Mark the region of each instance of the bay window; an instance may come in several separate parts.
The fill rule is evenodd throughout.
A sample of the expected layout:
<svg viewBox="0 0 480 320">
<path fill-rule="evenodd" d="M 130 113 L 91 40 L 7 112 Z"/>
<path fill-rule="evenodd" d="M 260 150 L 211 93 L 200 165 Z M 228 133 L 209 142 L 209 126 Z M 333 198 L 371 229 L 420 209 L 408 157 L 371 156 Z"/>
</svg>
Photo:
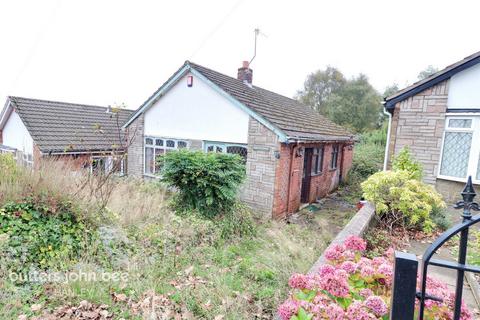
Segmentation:
<svg viewBox="0 0 480 320">
<path fill-rule="evenodd" d="M 162 164 L 161 160 L 161 156 L 173 150 L 187 148 L 188 144 L 187 142 L 182 140 L 161 138 L 149 137 L 145 137 L 145 162 L 144 173 L 147 175 L 153 175 L 158 174 L 161 170 Z"/>
<path fill-rule="evenodd" d="M 457 116 L 446 118 L 445 130 L 443 138 L 442 150 L 441 154 L 439 176 L 441 178 L 453 180 L 464 181 L 470 174 L 474 180 L 480 181 L 480 116 L 472 117 Z"/>
</svg>

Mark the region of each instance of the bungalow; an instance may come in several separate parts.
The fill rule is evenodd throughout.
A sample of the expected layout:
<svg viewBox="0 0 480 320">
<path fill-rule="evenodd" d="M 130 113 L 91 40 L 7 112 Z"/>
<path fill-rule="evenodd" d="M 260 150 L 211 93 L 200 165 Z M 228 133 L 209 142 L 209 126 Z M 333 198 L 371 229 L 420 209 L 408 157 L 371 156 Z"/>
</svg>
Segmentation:
<svg viewBox="0 0 480 320">
<path fill-rule="evenodd" d="M 78 168 L 82 167 L 101 171 L 110 170 L 113 166 L 113 159 L 124 152 L 121 146 L 125 144 L 121 140 L 121 127 L 133 112 L 128 110 L 114 110 L 104 107 L 15 97 L 9 96 L 0 115 L 0 152 L 8 152 L 14 154 L 19 162 L 31 166 L 37 166 L 42 158 L 53 158 L 64 161 L 72 161 Z"/>
<path fill-rule="evenodd" d="M 351 133 L 297 101 L 259 87 L 252 85 L 252 70 L 246 61 L 238 70 L 237 77 L 231 77 L 191 62 L 187 61 L 154 94 L 143 103 L 124 125 L 133 141 L 128 149 L 127 170 L 129 175 L 139 177 L 154 177 L 158 170 L 156 163 L 157 157 L 172 150 L 185 148 L 210 152 L 232 153 L 241 155 L 246 161 L 247 179 L 241 193 L 241 199 L 257 211 L 269 216 L 280 218 L 298 210 L 302 203 L 311 203 L 335 189 L 341 180 L 345 178 L 351 166 L 353 151 L 353 137 Z"/>
<path fill-rule="evenodd" d="M 422 163 L 424 171 L 424 181 L 432 185 L 450 201 L 455 200 L 462 189 L 468 176 L 472 176 L 474 183 L 480 184 L 480 63 L 480 51 L 470 56 L 449 66 L 425 79 L 414 84 L 386 98 L 384 105 L 390 117 L 388 140 L 386 151 L 385 168 L 389 167 L 392 157 L 405 147 L 409 147 L 414 157 Z"/>
</svg>

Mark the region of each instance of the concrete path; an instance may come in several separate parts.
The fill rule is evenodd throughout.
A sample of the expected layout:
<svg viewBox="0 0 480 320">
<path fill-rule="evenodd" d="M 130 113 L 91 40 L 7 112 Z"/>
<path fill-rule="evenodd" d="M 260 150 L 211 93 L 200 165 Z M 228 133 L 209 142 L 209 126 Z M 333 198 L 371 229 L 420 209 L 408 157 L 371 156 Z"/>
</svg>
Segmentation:
<svg viewBox="0 0 480 320">
<path fill-rule="evenodd" d="M 453 292 L 455 291 L 456 283 L 456 271 L 451 269 L 442 268 L 434 266 L 429 266 L 428 270 L 429 270 L 428 274 L 433 277 L 446 283 Z M 475 299 L 471 289 L 466 280 L 464 282 L 463 299 L 467 304 L 472 312 L 478 312 L 479 307 Z M 419 260 L 419 268 L 421 264 L 421 259 L 425 251 L 431 243 L 416 241 L 411 241 L 410 243 L 411 247 L 407 251 L 416 255 Z M 450 261 L 456 261 L 455 257 L 451 253 L 449 248 L 441 248 L 434 256 L 435 259 L 442 259 Z"/>
</svg>

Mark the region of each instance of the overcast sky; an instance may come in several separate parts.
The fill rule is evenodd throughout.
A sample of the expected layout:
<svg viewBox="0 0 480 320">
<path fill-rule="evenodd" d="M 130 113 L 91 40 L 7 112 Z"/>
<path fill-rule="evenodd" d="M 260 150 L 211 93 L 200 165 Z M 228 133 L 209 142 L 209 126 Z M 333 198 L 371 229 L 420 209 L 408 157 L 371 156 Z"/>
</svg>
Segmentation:
<svg viewBox="0 0 480 320">
<path fill-rule="evenodd" d="M 252 65 L 254 84 L 292 97 L 302 86 L 307 74 L 328 65 L 336 66 L 348 77 L 361 73 L 366 74 L 378 91 L 395 82 L 402 86 L 415 81 L 418 72 L 430 64 L 442 68 L 479 50 L 479 2 L 453 1 L 371 1 L 367 0 L 331 1 L 260 1 L 251 0 L 135 1 L 1 0 L 0 5 L 0 99 L 9 95 L 102 105 L 125 103 L 130 108 L 135 109 L 175 71 L 188 59 L 234 77 L 242 60 L 250 60 L 253 54 L 254 30 L 258 26 L 264 35 L 258 38 L 257 56 Z"/>
</svg>

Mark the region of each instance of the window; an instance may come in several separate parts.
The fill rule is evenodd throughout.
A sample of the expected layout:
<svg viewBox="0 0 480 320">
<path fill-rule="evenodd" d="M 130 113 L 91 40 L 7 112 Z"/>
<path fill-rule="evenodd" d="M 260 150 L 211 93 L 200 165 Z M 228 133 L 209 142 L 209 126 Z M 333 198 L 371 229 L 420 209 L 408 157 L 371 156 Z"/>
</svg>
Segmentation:
<svg viewBox="0 0 480 320">
<path fill-rule="evenodd" d="M 124 168 L 124 162 L 123 164 L 124 159 L 122 157 L 104 156 L 94 156 L 90 164 L 90 172 L 94 174 L 106 174 L 111 172 L 116 173 L 122 175 Z M 87 166 L 88 168 L 88 163 Z"/>
<path fill-rule="evenodd" d="M 332 147 L 331 160 L 330 167 L 331 169 L 335 169 L 337 168 L 338 158 L 339 150 L 339 146 L 337 145 L 333 145 Z"/>
<path fill-rule="evenodd" d="M 443 140 L 440 164 L 439 177 L 448 179 L 461 181 L 465 180 L 470 174 L 475 181 L 480 181 L 480 142 L 480 117 L 476 117 L 447 117 L 445 130 Z"/>
<path fill-rule="evenodd" d="M 163 155 L 173 150 L 180 149 L 189 147 L 187 141 L 172 139 L 157 138 L 149 137 L 145 137 L 145 154 L 144 173 L 147 175 L 154 175 L 160 172 L 163 165 L 161 161 Z"/>
<path fill-rule="evenodd" d="M 246 162 L 248 153 L 247 148 L 245 145 L 230 144 L 224 143 L 219 143 L 213 142 L 211 143 L 206 143 L 206 151 L 209 152 L 223 153 L 236 154 L 240 155 L 244 160 Z"/>
<path fill-rule="evenodd" d="M 27 167 L 33 167 L 33 155 L 28 153 L 23 153 L 22 158 L 23 156 L 23 164 Z"/>
<path fill-rule="evenodd" d="M 312 172 L 311 170 L 312 175 L 314 175 L 322 173 L 323 166 L 324 150 L 323 145 L 322 147 L 316 148 L 313 149 L 312 160 Z"/>
</svg>

